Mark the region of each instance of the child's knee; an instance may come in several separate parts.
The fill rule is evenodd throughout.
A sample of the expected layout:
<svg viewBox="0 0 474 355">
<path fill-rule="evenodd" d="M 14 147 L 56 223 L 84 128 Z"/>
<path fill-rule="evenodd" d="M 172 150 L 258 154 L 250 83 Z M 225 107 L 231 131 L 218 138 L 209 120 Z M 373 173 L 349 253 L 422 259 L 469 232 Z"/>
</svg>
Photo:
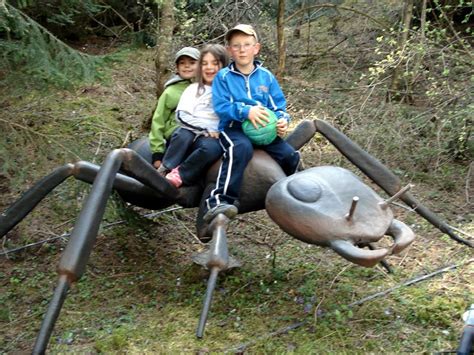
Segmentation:
<svg viewBox="0 0 474 355">
<path fill-rule="evenodd" d="M 300 161 L 300 155 L 298 151 L 292 150 L 292 151 L 285 155 L 281 163 L 282 168 L 286 174 L 286 175 L 290 175 L 296 172 L 297 169 Z"/>
<path fill-rule="evenodd" d="M 203 146 L 202 151 L 207 159 L 213 161 L 219 158 L 223 155 L 223 151 L 221 147 L 218 144 L 217 146 L 213 145 L 212 146 L 208 145 L 204 147 Z"/>
<path fill-rule="evenodd" d="M 291 174 L 295 172 L 296 172 L 297 169 L 301 158 L 300 155 L 298 151 L 293 151 L 293 152 L 290 156 L 290 172 Z"/>
<path fill-rule="evenodd" d="M 254 148 L 250 141 L 248 139 L 246 140 L 240 140 L 234 144 L 234 151 L 236 155 L 240 158 L 247 158 L 249 161 L 253 155 Z"/>
</svg>

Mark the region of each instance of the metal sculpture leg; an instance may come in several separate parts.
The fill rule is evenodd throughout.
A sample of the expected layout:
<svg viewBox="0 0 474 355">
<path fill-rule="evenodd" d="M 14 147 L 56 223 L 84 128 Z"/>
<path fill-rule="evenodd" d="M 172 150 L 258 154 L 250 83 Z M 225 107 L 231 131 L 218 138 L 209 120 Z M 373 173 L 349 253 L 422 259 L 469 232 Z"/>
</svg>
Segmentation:
<svg viewBox="0 0 474 355">
<path fill-rule="evenodd" d="M 53 328 L 61 309 L 68 290 L 71 284 L 79 279 L 85 270 L 85 266 L 93 247 L 102 217 L 105 210 L 107 200 L 111 192 L 114 177 L 121 165 L 122 161 L 122 157 L 115 150 L 107 158 L 99 172 L 89 195 L 77 220 L 69 242 L 62 256 L 58 271 L 59 275 L 59 281 L 52 300 L 49 306 L 34 347 L 33 354 L 43 354 L 47 347 Z"/>
<path fill-rule="evenodd" d="M 316 130 L 329 140 L 339 151 L 365 174 L 390 195 L 395 195 L 402 187 L 400 179 L 384 165 L 379 161 L 361 148 L 342 133 L 324 121 L 318 120 L 314 120 Z M 400 196 L 400 199 L 413 209 L 417 213 L 424 218 L 434 226 L 454 240 L 473 248 L 474 244 L 470 241 L 465 240 L 456 235 L 448 225 L 434 213 L 427 208 L 414 198 L 411 194 L 407 192 Z"/>
<path fill-rule="evenodd" d="M 35 354 L 44 354 L 56 321 L 59 315 L 62 305 L 63 304 L 70 286 L 70 282 L 67 278 L 67 275 L 61 275 L 58 281 L 58 283 L 47 311 L 45 315 L 39 332 L 32 353 Z"/>
<path fill-rule="evenodd" d="M 39 181 L 8 209 L 4 213 L 0 214 L 0 236 L 4 235 L 19 223 L 27 214 L 31 212 L 36 205 L 50 192 L 57 186 L 73 174 L 74 164 L 67 164 L 56 169 L 50 174 Z"/>
<path fill-rule="evenodd" d="M 128 149 L 118 149 L 110 153 L 107 157 L 95 180 L 90 193 L 76 222 L 69 242 L 62 256 L 58 270 L 59 280 L 53 299 L 50 303 L 33 350 L 33 354 L 41 354 L 45 352 L 50 337 L 70 285 L 82 276 L 94 244 L 105 209 L 107 201 L 111 193 L 116 174 L 121 166 L 127 171 L 133 169 L 135 178 L 152 187 L 162 188 L 159 175 L 154 168 L 134 152 Z M 178 191 L 169 184 L 165 188 L 166 192 L 173 193 Z"/>
<path fill-rule="evenodd" d="M 219 272 L 230 268 L 240 266 L 239 262 L 229 256 L 228 251 L 226 232 L 226 227 L 230 220 L 223 214 L 219 214 L 211 223 L 209 226 L 213 236 L 209 250 L 194 257 L 193 260 L 197 263 L 204 266 L 211 271 L 208 281 L 206 293 L 196 333 L 197 338 L 202 338 L 212 299 L 213 292 L 216 286 L 217 278 Z"/>
<path fill-rule="evenodd" d="M 458 355 L 468 355 L 473 353 L 474 347 L 474 304 L 473 303 L 465 314 L 465 323 L 457 352 Z"/>
<path fill-rule="evenodd" d="M 0 237 L 4 236 L 28 215 L 51 191 L 67 179 L 72 176 L 79 180 L 89 183 L 93 183 L 100 169 L 100 166 L 84 161 L 79 161 L 73 164 L 67 164 L 54 170 L 54 171 L 37 182 L 4 212 L 0 214 Z M 164 208 L 174 203 L 176 195 L 174 192 L 170 195 L 166 195 L 163 189 L 167 189 L 168 183 L 160 185 L 157 189 L 153 189 L 131 177 L 118 172 L 113 180 L 113 186 L 125 200 L 144 207 L 156 208 Z"/>
<path fill-rule="evenodd" d="M 380 262 L 381 265 L 386 269 L 388 273 L 392 274 L 393 272 L 393 271 L 389 263 L 384 259 L 383 258 Z M 369 243 L 368 245 L 367 245 L 370 250 L 374 250 L 376 249 L 373 245 Z"/>
</svg>

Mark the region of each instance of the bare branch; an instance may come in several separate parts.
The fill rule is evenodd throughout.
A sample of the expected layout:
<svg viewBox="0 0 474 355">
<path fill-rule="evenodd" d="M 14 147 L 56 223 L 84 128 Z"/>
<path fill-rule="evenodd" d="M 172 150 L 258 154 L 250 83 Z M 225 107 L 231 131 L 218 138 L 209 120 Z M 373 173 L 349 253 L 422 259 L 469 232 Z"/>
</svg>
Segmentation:
<svg viewBox="0 0 474 355">
<path fill-rule="evenodd" d="M 300 9 L 289 16 L 284 20 L 284 24 L 290 21 L 294 18 L 300 15 L 309 10 L 315 9 L 326 8 L 332 8 L 336 10 L 344 10 L 348 11 L 353 12 L 361 16 L 368 18 L 382 27 L 382 28 L 389 29 L 390 25 L 381 21 L 376 19 L 368 14 L 353 8 L 332 4 L 322 4 L 318 5 L 314 5 L 310 6 Z"/>
</svg>

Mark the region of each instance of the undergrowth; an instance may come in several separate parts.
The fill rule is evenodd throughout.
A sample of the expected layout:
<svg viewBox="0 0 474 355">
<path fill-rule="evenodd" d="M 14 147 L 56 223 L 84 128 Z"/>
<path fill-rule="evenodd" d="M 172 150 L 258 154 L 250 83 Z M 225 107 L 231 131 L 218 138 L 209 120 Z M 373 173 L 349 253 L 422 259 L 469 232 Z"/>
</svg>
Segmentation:
<svg viewBox="0 0 474 355">
<path fill-rule="evenodd" d="M 114 197 L 108 203 L 105 218 L 84 277 L 71 289 L 53 333 L 49 349 L 50 353 L 172 353 L 176 352 L 215 353 L 247 351 L 255 353 L 340 353 L 441 352 L 455 349 L 463 326 L 461 315 L 474 300 L 472 251 L 440 233 L 411 211 L 394 206 L 394 214 L 416 231 L 417 239 L 407 252 L 386 258 L 395 271 L 391 275 L 379 265 L 369 270 L 349 263 L 329 250 L 296 241 L 277 228 L 264 211 L 241 215 L 231 222 L 228 232 L 230 253 L 241 261 L 243 267 L 220 274 L 203 340 L 194 337 L 209 273 L 191 262 L 190 256 L 207 248 L 193 236 L 197 209 L 173 210 L 151 218 L 140 217 L 148 212 L 125 204 Z M 369 85 L 361 75 L 378 60 L 375 49 L 379 32 L 366 24 L 355 34 L 334 53 L 325 53 L 310 67 L 300 58 L 295 58 L 282 85 L 287 96 L 293 127 L 303 119 L 326 119 L 395 172 L 405 183 L 414 182 L 413 194 L 456 227 L 473 235 L 472 202 L 466 194 L 471 175 L 469 150 L 459 151 L 460 145 L 449 145 L 468 127 L 472 109 L 467 95 L 444 107 L 420 98 L 414 103 L 387 102 L 384 85 Z M 154 95 L 152 51 L 143 49 L 126 52 L 124 60 L 107 68 L 108 81 L 82 85 L 68 91 L 53 89 L 15 93 L 5 86 L 1 87 L 0 148 L 0 207 L 5 210 L 27 188 L 58 166 L 78 160 L 85 160 L 100 164 L 110 151 L 144 135 L 140 125 L 151 113 L 156 102 Z M 55 268 L 69 237 L 65 235 L 50 242 L 3 256 L 0 262 L 0 347 L 4 353 L 23 352 L 31 348 L 57 279 Z M 3 251 L 70 232 L 90 188 L 88 184 L 70 179 L 59 187 L 2 240 Z M 318 134 L 301 152 L 305 166 L 339 165 L 361 174 Z M 333 23 L 322 18 L 311 34 L 321 45 L 350 30 L 349 23 L 340 20 L 337 34 L 331 30 Z M 406 280 L 431 272 L 445 265 L 459 265 L 414 285 L 404 286 Z M 393 287 L 393 291 L 358 304 L 353 303 Z"/>
</svg>

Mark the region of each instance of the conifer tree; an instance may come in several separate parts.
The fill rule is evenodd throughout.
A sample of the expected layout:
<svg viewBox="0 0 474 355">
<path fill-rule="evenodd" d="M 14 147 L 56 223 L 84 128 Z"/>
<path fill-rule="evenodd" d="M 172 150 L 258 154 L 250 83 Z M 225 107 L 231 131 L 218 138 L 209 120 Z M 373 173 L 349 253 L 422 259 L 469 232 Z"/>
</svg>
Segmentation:
<svg viewBox="0 0 474 355">
<path fill-rule="evenodd" d="M 71 86 L 75 81 L 82 80 L 87 81 L 92 79 L 98 75 L 96 68 L 99 63 L 103 61 L 102 57 L 88 55 L 72 48 L 59 39 L 47 29 L 19 9 L 9 4 L 4 0 L 0 0 L 0 48 L 1 58 L 0 67 L 9 72 L 23 73 L 35 80 L 48 84 L 63 86 Z"/>
</svg>

